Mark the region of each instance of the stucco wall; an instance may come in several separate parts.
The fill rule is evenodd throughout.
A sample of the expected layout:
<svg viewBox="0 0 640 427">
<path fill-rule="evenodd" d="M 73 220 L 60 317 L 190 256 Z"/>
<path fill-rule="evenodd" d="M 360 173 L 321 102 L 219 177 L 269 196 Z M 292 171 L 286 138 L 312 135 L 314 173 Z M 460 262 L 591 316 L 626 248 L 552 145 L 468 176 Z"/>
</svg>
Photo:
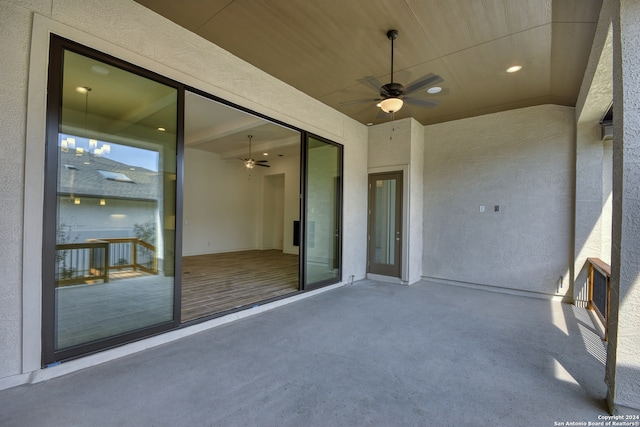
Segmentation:
<svg viewBox="0 0 640 427">
<path fill-rule="evenodd" d="M 412 284 L 420 280 L 422 273 L 422 234 L 423 184 L 424 144 L 424 127 L 414 119 L 409 118 L 401 120 L 384 123 L 369 128 L 369 148 L 368 159 L 369 173 L 374 173 L 392 171 L 403 171 L 403 213 L 402 278 L 403 283 Z"/>
<path fill-rule="evenodd" d="M 640 358 L 637 353 L 640 346 L 640 127 L 640 74 L 637 69 L 640 58 L 640 2 L 623 0 L 612 2 L 613 32 L 613 97 L 614 101 L 613 182 L 612 269 L 610 299 L 609 339 L 607 353 L 606 381 L 609 389 L 607 398 L 610 410 L 614 411 L 618 405 L 640 409 Z"/>
<path fill-rule="evenodd" d="M 586 263 L 587 257 L 596 257 L 610 264 L 611 257 L 611 230 L 612 148 L 611 141 L 602 142 L 601 127 L 599 123 L 607 111 L 613 99 L 612 88 L 612 34 L 610 22 L 610 11 L 606 1 L 602 8 L 587 67 L 584 76 L 576 106 L 576 150 L 575 207 L 573 297 L 576 304 L 580 306 L 586 306 L 588 298 L 588 267 Z"/>
<path fill-rule="evenodd" d="M 366 156 L 367 128 L 257 69 L 130 0 L 36 0 L 27 2 L 20 0 L 0 0 L 0 47 L 4 60 L 0 64 L 0 78 L 2 93 L 0 168 L 2 208 L 2 244 L 0 297 L 0 379 L 38 369 L 40 365 L 41 266 L 39 257 L 42 245 L 42 192 L 44 156 L 46 81 L 49 33 L 55 33 L 282 121 L 343 144 L 345 148 L 345 162 L 351 161 L 344 175 L 345 190 L 343 271 L 345 277 L 364 278 L 365 250 L 362 244 L 366 235 L 366 202 L 362 203 L 366 187 L 366 164 L 352 160 Z M 34 261 L 27 266 L 22 264 L 23 251 Z"/>
<path fill-rule="evenodd" d="M 22 332 L 21 294 L 23 247 L 23 180 L 24 172 L 27 77 L 26 68 L 29 57 L 29 47 L 31 27 L 31 18 L 29 11 L 14 3 L 2 0 L 0 7 L 0 53 L 4 59 L 0 64 L 0 106 L 0 175 L 0 218 L 2 218 L 0 256 L 0 344 L 0 378 L 19 372 L 21 364 L 21 349 L 20 345 Z M 25 254 L 30 257 L 39 257 L 39 253 Z"/>
<path fill-rule="evenodd" d="M 430 278 L 492 286 L 550 295 L 565 295 L 569 288 L 569 268 L 571 264 L 572 236 L 574 115 L 574 108 L 549 105 L 543 105 L 429 126 L 425 127 L 424 224 L 423 276 Z M 499 213 L 493 210 L 499 205 Z"/>
</svg>

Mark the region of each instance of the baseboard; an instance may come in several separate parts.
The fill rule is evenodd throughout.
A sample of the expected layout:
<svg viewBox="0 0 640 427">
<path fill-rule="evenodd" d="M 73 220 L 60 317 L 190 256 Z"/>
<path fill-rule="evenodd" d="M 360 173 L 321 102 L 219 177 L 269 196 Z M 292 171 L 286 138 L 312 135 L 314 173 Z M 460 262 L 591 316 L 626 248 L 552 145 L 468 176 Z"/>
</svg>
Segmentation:
<svg viewBox="0 0 640 427">
<path fill-rule="evenodd" d="M 422 280 L 430 282 L 481 290 L 492 292 L 533 298 L 554 301 L 559 301 L 567 303 L 573 303 L 572 298 L 567 296 L 550 294 L 502 287 L 489 285 L 466 282 L 452 280 L 427 276 L 422 276 Z"/>
<path fill-rule="evenodd" d="M 27 373 L 25 374 L 20 374 L 2 378 L 0 380 L 0 390 L 4 390 L 29 383 L 30 379 L 31 373 Z"/>
</svg>

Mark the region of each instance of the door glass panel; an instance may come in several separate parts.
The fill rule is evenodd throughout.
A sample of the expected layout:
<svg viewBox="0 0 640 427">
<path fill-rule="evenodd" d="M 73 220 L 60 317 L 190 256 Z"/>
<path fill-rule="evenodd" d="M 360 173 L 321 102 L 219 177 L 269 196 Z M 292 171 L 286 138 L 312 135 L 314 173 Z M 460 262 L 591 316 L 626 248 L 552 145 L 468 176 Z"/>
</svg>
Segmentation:
<svg viewBox="0 0 640 427">
<path fill-rule="evenodd" d="M 54 346 L 56 351 L 116 336 L 174 320 L 174 259 L 176 200 L 177 89 L 71 51 L 64 51 L 63 68 L 62 102 L 57 145 L 57 179 L 55 281 L 55 309 Z"/>
<path fill-rule="evenodd" d="M 396 223 L 396 183 L 395 179 L 388 180 L 376 179 L 375 192 L 376 211 L 374 229 L 376 245 L 374 255 L 374 262 L 378 264 L 394 264 L 395 260 L 395 245 Z"/>
<path fill-rule="evenodd" d="M 340 275 L 340 234 L 341 166 L 342 154 L 341 147 L 309 137 L 307 151 L 307 186 L 305 260 L 305 289 L 315 285 L 338 282 Z"/>
</svg>

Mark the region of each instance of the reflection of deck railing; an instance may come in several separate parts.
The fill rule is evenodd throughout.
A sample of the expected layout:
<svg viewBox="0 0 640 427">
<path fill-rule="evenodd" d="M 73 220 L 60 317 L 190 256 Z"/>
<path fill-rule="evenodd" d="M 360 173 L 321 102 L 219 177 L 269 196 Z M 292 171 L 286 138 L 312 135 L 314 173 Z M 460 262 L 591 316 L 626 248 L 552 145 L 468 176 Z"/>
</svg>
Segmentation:
<svg viewBox="0 0 640 427">
<path fill-rule="evenodd" d="M 60 286 L 91 282 L 98 280 L 109 282 L 109 270 L 126 270 L 141 271 L 152 274 L 157 274 L 158 270 L 156 251 L 154 246 L 138 238 L 106 238 L 104 239 L 91 239 L 84 243 L 73 243 L 56 245 L 56 270 L 55 275 L 56 283 Z"/>
<path fill-rule="evenodd" d="M 588 281 L 589 289 L 589 295 L 588 308 L 592 309 L 597 313 L 605 328 L 605 335 L 604 339 L 607 340 L 608 336 L 608 322 L 609 312 L 610 290 L 610 277 L 611 275 L 610 266 L 598 258 L 588 258 L 587 262 L 589 265 L 589 277 Z"/>
</svg>

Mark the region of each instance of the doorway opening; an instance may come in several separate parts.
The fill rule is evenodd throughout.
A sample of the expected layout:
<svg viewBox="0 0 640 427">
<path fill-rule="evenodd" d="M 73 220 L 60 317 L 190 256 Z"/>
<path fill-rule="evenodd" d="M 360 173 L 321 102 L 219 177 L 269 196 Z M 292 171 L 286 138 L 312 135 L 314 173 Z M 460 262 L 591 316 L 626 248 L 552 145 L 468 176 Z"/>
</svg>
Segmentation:
<svg viewBox="0 0 640 427">
<path fill-rule="evenodd" d="M 368 185 L 369 192 L 368 197 L 369 210 L 368 231 L 368 273 L 384 276 L 402 278 L 402 233 L 403 225 L 402 221 L 403 205 L 403 171 L 398 171 L 381 173 L 370 174 Z"/>
<path fill-rule="evenodd" d="M 182 297 L 181 319 L 183 323 L 291 294 L 299 291 L 299 248 L 293 242 L 294 226 L 300 219 L 300 132 L 276 124 L 194 93 L 187 92 L 185 98 L 185 162 Z"/>
</svg>

